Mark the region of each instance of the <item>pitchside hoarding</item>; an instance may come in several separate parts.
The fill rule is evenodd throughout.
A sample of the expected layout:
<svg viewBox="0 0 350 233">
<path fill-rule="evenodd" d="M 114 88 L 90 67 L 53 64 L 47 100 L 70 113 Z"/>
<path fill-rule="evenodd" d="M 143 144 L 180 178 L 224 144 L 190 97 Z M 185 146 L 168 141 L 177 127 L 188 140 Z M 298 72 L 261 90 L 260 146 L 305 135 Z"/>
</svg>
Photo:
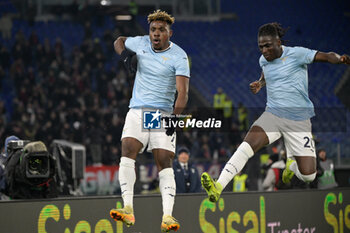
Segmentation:
<svg viewBox="0 0 350 233">
<path fill-rule="evenodd" d="M 224 193 L 218 203 L 209 202 L 205 194 L 185 195 L 177 195 L 173 215 L 182 223 L 179 232 L 190 233 L 231 233 L 242 232 L 251 233 L 255 232 L 266 233 L 310 233 L 317 232 L 328 233 L 332 232 L 337 233 L 350 232 L 350 189 L 338 189 L 334 190 L 283 191 L 267 193 L 259 192 L 235 193 Z M 0 202 L 0 233 L 7 233 L 107 233 L 151 233 L 160 232 L 160 224 L 162 212 L 160 195 L 136 196 L 134 200 L 136 224 L 129 228 L 117 223 L 109 217 L 109 209 L 122 206 L 120 196 L 64 199 L 58 199 L 31 201 L 18 201 Z"/>
</svg>

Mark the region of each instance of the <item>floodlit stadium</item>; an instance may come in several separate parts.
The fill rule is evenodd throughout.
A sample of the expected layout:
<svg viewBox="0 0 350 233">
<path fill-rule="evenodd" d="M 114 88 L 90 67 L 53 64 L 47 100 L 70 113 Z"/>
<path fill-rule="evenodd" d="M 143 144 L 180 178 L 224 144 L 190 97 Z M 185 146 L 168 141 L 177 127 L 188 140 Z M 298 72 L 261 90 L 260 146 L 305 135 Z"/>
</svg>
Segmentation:
<svg viewBox="0 0 350 233">
<path fill-rule="evenodd" d="M 350 4 L 344 0 L 297 1 L 165 0 L 0 0 L 0 232 L 9 233 L 115 233 L 152 233 L 156 232 L 213 233 L 253 232 L 306 233 L 350 232 L 350 41 Z"/>
</svg>

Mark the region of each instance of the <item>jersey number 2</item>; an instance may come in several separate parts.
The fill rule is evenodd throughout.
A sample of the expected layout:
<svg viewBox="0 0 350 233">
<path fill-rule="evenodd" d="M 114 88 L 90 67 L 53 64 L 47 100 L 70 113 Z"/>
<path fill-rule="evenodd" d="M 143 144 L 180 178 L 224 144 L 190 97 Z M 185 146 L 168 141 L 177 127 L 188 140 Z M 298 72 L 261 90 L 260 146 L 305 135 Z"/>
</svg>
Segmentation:
<svg viewBox="0 0 350 233">
<path fill-rule="evenodd" d="M 313 141 L 313 139 L 308 138 L 310 137 L 305 136 L 304 138 L 306 141 L 304 145 L 305 148 L 314 148 Z"/>
</svg>

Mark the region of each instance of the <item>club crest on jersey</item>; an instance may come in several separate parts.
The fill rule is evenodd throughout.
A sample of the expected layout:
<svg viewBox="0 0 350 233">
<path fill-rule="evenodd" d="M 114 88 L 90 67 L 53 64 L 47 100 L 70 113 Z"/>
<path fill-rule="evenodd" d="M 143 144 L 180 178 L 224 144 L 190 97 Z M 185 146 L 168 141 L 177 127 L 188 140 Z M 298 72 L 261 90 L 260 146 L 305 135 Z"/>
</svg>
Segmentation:
<svg viewBox="0 0 350 233">
<path fill-rule="evenodd" d="M 288 57 L 288 56 L 284 57 L 279 59 L 283 62 L 285 62 Z"/>
<path fill-rule="evenodd" d="M 170 58 L 163 56 L 161 56 L 164 61 L 166 61 L 170 59 Z"/>
</svg>

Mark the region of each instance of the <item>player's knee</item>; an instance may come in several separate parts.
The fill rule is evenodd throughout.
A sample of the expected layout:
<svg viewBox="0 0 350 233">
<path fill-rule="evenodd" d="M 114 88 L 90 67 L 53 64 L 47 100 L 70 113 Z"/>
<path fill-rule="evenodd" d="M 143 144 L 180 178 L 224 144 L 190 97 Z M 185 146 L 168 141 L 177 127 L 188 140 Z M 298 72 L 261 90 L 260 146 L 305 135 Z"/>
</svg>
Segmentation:
<svg viewBox="0 0 350 233">
<path fill-rule="evenodd" d="M 142 147 L 142 143 L 137 140 L 138 139 L 130 138 L 124 138 L 122 141 L 122 157 L 127 157 L 135 160 L 137 156 Z"/>
<path fill-rule="evenodd" d="M 314 180 L 316 176 L 316 172 L 308 175 L 300 174 L 300 178 L 305 182 L 312 182 Z"/>
<path fill-rule="evenodd" d="M 269 144 L 269 140 L 266 133 L 265 132 L 261 127 L 257 126 L 253 126 L 249 131 L 244 140 L 246 142 L 250 145 L 250 147 L 253 151 L 253 153 L 255 153 L 261 149 L 263 147 L 268 144 Z"/>
<path fill-rule="evenodd" d="M 123 167 L 128 167 L 135 168 L 135 160 L 127 157 L 122 156 L 124 157 L 121 157 L 119 165 Z"/>
<path fill-rule="evenodd" d="M 237 150 L 241 151 L 243 155 L 245 155 L 247 160 L 253 156 L 254 155 L 254 151 L 250 144 L 248 142 L 244 141 L 243 141 L 239 147 L 238 146 Z"/>
</svg>

